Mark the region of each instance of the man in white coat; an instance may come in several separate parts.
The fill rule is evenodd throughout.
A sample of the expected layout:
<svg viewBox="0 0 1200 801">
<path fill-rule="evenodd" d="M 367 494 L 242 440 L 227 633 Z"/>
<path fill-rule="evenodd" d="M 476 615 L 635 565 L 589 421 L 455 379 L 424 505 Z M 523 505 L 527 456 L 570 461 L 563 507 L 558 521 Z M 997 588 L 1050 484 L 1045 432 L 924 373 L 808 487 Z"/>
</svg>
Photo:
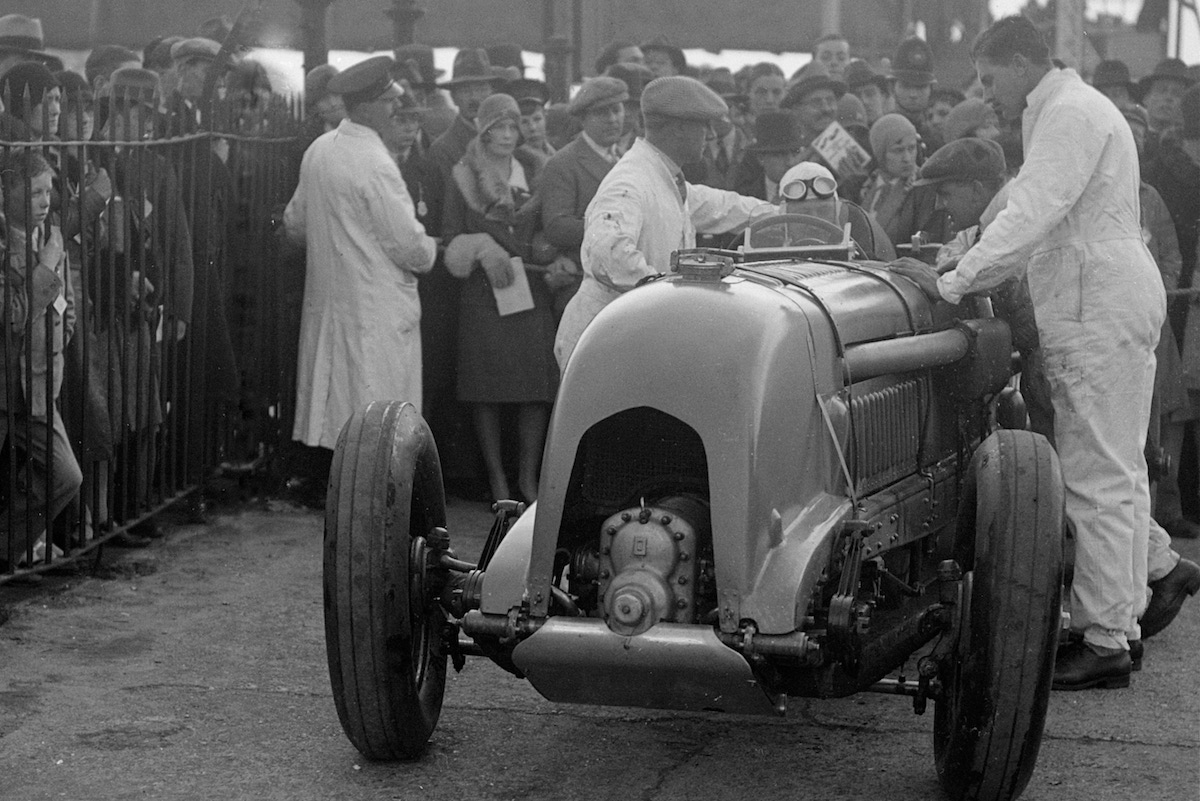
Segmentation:
<svg viewBox="0 0 1200 801">
<path fill-rule="evenodd" d="M 1138 619 L 1147 608 L 1150 497 L 1144 449 L 1155 368 L 1154 351 L 1165 313 L 1165 294 L 1152 257 L 1142 241 L 1139 219 L 1139 171 L 1135 144 L 1118 108 L 1069 69 L 1056 69 L 1036 28 L 1021 16 L 999 20 L 976 40 L 972 53 L 985 94 L 1009 119 L 1022 115 L 1025 162 L 1009 186 L 1009 201 L 970 251 L 940 277 L 931 268 L 909 264 L 892 268 L 916 281 L 931 298 L 958 302 L 965 294 L 989 289 L 1026 268 L 1055 416 L 1054 431 L 1066 489 L 1066 513 L 1076 536 L 1076 559 L 1071 595 L 1072 628 L 1083 638 L 1058 656 L 1054 688 L 1127 687 L 1131 669 L 1130 642 L 1141 640 Z M 1149 565 L 1152 574 L 1185 567 L 1169 549 L 1159 553 L 1177 564 Z"/>
<path fill-rule="evenodd" d="M 436 256 L 436 242 L 416 219 L 414 206 L 399 169 L 383 143 L 406 110 L 402 98 L 405 90 L 391 79 L 392 58 L 380 55 L 353 66 L 331 79 L 328 89 L 342 96 L 349 116 L 334 129 L 318 137 L 304 154 L 298 186 L 283 217 L 288 237 L 307 247 L 307 265 L 298 362 L 297 397 L 293 438 L 309 446 L 333 449 L 340 430 L 353 412 L 376 400 L 405 400 L 422 407 L 420 308 L 416 274 L 429 272 Z"/>
<path fill-rule="evenodd" d="M 645 277 L 668 270 L 671 251 L 696 247 L 696 233 L 724 233 L 745 225 L 756 211 L 773 211 L 761 200 L 702 185 L 685 183 L 681 165 L 699 161 L 709 138 L 716 138 L 713 123 L 729 113 L 721 97 L 697 80 L 682 76 L 669 76 L 650 81 L 642 92 L 641 107 L 645 122 L 645 138 L 639 138 L 602 181 L 585 214 L 581 259 L 584 276 L 579 290 L 565 308 L 553 348 L 561 371 L 586 327 L 602 309 Z"/>
</svg>

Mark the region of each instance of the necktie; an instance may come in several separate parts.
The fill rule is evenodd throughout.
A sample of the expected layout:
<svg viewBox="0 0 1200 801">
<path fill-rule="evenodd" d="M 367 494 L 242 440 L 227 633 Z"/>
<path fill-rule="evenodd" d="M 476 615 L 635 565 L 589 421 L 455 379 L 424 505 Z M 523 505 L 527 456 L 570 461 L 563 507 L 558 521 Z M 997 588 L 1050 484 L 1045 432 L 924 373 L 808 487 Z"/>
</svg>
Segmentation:
<svg viewBox="0 0 1200 801">
<path fill-rule="evenodd" d="M 687 203 L 687 185 L 682 173 L 676 173 L 674 177 L 677 189 L 679 193 L 681 200 L 685 207 Z"/>
</svg>

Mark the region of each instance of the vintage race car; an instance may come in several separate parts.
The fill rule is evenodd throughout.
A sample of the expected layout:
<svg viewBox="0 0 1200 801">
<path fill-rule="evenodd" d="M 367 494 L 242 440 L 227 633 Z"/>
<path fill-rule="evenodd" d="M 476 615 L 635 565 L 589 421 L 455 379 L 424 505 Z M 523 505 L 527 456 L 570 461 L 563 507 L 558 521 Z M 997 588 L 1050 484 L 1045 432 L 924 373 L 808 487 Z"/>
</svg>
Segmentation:
<svg viewBox="0 0 1200 801">
<path fill-rule="evenodd" d="M 486 656 L 555 702 L 784 715 L 789 696 L 832 698 L 868 691 L 910 695 L 917 714 L 933 699 L 935 768 L 950 798 L 1011 800 L 1021 794 L 1036 763 L 1048 702 L 1060 619 L 1063 493 L 1057 458 L 1045 439 L 1024 429 L 1020 396 L 1009 386 L 1013 361 L 1009 330 L 986 303 L 932 306 L 912 282 L 858 256 L 849 228 L 786 213 L 755 222 L 738 251 L 687 251 L 674 254 L 671 273 L 645 283 L 606 307 L 584 333 L 563 374 L 545 448 L 539 499 L 532 507 L 502 502 L 478 564 L 461 561 L 451 548 L 437 448 L 425 423 L 409 403 L 375 403 L 348 421 L 335 452 L 327 510 L 324 559 L 325 627 L 333 693 L 345 733 L 372 760 L 419 757 L 440 715 L 448 660 L 460 668 L 466 656 Z"/>
</svg>

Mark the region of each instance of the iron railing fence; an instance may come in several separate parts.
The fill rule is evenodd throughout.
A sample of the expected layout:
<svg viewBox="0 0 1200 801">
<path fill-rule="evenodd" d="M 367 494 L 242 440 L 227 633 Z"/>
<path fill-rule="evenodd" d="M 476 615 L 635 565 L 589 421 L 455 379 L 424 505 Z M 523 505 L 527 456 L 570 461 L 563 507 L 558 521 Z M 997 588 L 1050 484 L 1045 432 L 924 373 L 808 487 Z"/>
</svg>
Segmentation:
<svg viewBox="0 0 1200 801">
<path fill-rule="evenodd" d="M 275 96 L 241 94 L 214 101 L 204 116 L 178 96 L 166 103 L 131 90 L 93 101 L 85 87 L 67 88 L 59 109 L 52 94 L 0 96 L 0 192 L 4 196 L 0 232 L 4 391 L 0 413 L 0 583 L 86 555 L 193 490 L 215 470 L 251 466 L 272 452 L 290 431 L 295 369 L 295 330 L 303 284 L 303 258 L 285 246 L 277 233 L 282 208 L 294 189 L 303 140 L 298 103 Z"/>
</svg>

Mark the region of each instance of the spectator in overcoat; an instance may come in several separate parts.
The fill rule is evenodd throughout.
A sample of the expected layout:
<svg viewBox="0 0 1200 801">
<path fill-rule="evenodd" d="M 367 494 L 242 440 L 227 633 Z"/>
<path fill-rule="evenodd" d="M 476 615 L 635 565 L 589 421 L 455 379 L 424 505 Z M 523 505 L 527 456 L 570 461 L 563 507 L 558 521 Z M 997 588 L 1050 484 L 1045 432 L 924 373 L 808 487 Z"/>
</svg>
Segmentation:
<svg viewBox="0 0 1200 801">
<path fill-rule="evenodd" d="M 494 499 L 511 498 L 502 451 L 503 431 L 502 404 L 516 405 L 518 449 L 518 490 L 526 502 L 537 500 L 538 470 L 549 414 L 557 388 L 558 373 L 552 352 L 554 325 L 549 289 L 539 274 L 525 268 L 535 258 L 529 244 L 536 221 L 536 208 L 524 209 L 536 188 L 538 162 L 518 149 L 520 109 L 510 95 L 495 94 L 481 102 L 475 126 L 478 133 L 452 171 L 443 220 L 443 235 L 448 242 L 446 260 L 450 272 L 464 279 L 458 338 L 458 398 L 472 405 L 475 428 Z M 501 315 L 495 292 L 516 283 L 528 283 L 533 307 Z"/>
</svg>

